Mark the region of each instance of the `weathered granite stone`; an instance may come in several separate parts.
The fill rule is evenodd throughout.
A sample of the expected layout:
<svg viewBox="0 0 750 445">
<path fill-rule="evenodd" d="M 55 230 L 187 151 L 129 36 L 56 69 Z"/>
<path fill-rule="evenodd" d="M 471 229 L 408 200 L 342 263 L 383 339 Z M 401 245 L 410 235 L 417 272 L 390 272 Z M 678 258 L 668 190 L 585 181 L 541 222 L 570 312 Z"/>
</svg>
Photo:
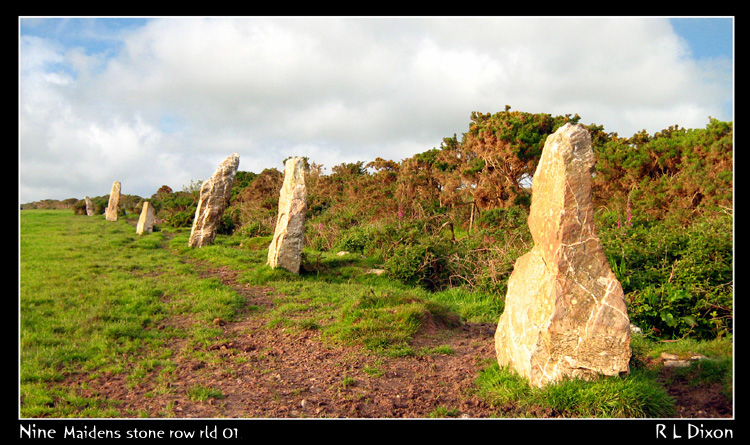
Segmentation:
<svg viewBox="0 0 750 445">
<path fill-rule="evenodd" d="M 142 209 L 137 226 L 136 231 L 138 235 L 142 235 L 144 233 L 152 233 L 153 229 L 154 221 L 155 217 L 154 208 L 149 201 L 144 201 Z"/>
<path fill-rule="evenodd" d="M 95 212 L 94 205 L 90 198 L 87 195 L 85 198 L 86 212 L 87 216 L 93 216 Z"/>
<path fill-rule="evenodd" d="M 504 311 L 499 320 L 495 336 L 495 347 L 499 366 L 509 366 L 537 387 L 569 377 L 588 379 L 601 375 L 618 375 L 629 371 L 630 347 L 630 323 L 621 286 L 610 268 L 594 226 L 591 192 L 591 176 L 594 165 L 594 155 L 589 134 L 583 126 L 567 124 L 547 139 L 533 180 L 531 208 L 528 223 L 535 244 L 532 250 L 519 258 L 509 279 Z"/>
<path fill-rule="evenodd" d="M 239 157 L 238 153 L 233 153 L 221 163 L 211 178 L 202 184 L 201 190 L 189 241 L 189 247 L 202 247 L 213 243 L 224 212 L 229 203 L 231 190 L 239 164 Z"/>
<path fill-rule="evenodd" d="M 108 204 L 107 208 L 105 212 L 105 219 L 109 221 L 118 221 L 118 215 L 121 187 L 121 183 L 117 181 L 114 181 L 109 198 Z"/>
<path fill-rule="evenodd" d="M 279 209 L 275 231 L 272 242 L 269 247 L 268 264 L 273 268 L 280 267 L 294 273 L 299 273 L 302 251 L 304 243 L 304 234 L 305 218 L 307 207 L 306 201 L 305 166 L 305 159 L 298 157 L 287 159 L 285 166 L 284 181 L 280 192 Z"/>
</svg>

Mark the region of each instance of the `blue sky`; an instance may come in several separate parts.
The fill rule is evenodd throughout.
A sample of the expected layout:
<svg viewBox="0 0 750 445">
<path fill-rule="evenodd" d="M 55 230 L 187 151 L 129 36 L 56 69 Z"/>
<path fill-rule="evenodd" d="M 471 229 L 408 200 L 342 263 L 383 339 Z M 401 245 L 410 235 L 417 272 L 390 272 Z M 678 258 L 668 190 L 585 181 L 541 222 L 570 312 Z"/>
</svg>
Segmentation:
<svg viewBox="0 0 750 445">
<path fill-rule="evenodd" d="M 670 21 L 676 33 L 687 41 L 694 57 L 698 59 L 708 59 L 720 57 L 726 57 L 731 58 L 733 55 L 733 18 L 673 18 Z"/>
<path fill-rule="evenodd" d="M 122 182 L 123 192 L 148 197 L 164 184 L 178 190 L 193 180 L 206 180 L 221 161 L 234 151 L 240 154 L 240 170 L 259 172 L 268 167 L 282 168 L 281 161 L 291 155 L 305 156 L 329 169 L 342 162 L 369 161 L 379 157 L 398 161 L 440 145 L 442 138 L 467 131 L 471 111 L 498 112 L 508 104 L 515 110 L 558 115 L 579 113 L 583 123 L 596 123 L 625 137 L 645 128 L 650 134 L 675 124 L 688 128 L 704 127 L 710 117 L 733 121 L 733 18 L 589 17 L 272 17 L 62 18 L 28 18 L 19 19 L 19 201 L 107 195 L 114 180 Z"/>
</svg>

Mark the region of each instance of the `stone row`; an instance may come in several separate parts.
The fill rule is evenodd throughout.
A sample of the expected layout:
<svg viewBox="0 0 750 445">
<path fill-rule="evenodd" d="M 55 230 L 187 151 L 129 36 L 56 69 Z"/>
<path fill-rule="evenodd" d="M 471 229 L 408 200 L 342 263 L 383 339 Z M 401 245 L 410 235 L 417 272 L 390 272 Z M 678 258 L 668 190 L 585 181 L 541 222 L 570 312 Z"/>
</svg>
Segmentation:
<svg viewBox="0 0 750 445">
<path fill-rule="evenodd" d="M 582 125 L 566 124 L 547 138 L 532 182 L 532 199 L 528 223 L 534 242 L 532 250 L 516 260 L 508 285 L 504 311 L 499 319 L 495 335 L 495 350 L 499 365 L 511 368 L 538 387 L 567 378 L 593 379 L 601 375 L 614 376 L 629 372 L 631 330 L 622 287 L 610 268 L 594 226 L 591 184 L 594 160 L 590 134 Z M 304 237 L 305 218 L 307 209 L 305 176 L 306 160 L 295 156 L 285 161 L 284 180 L 280 193 L 276 226 L 268 252 L 267 264 L 273 268 L 281 268 L 299 274 Z M 213 242 L 223 214 L 229 203 L 230 193 L 239 163 L 239 156 L 235 152 L 221 163 L 211 178 L 202 185 L 189 241 L 191 247 L 203 247 Z M 137 229 L 139 234 L 151 231 L 153 226 L 153 207 L 145 201 Z M 106 215 L 107 220 L 116 221 L 120 192 L 120 182 L 114 182 Z M 90 202 L 87 197 L 87 213 Z"/>
<path fill-rule="evenodd" d="M 268 250 L 268 265 L 273 268 L 279 267 L 294 273 L 299 273 L 304 239 L 304 229 L 307 206 L 306 201 L 307 197 L 305 180 L 306 162 L 302 157 L 292 157 L 285 162 L 284 181 L 280 192 L 278 216 L 273 238 Z M 239 165 L 239 154 L 233 153 L 221 163 L 212 176 L 202 184 L 188 245 L 199 248 L 213 243 L 223 215 L 229 204 L 233 184 Z M 145 200 L 136 229 L 139 235 L 152 232 L 155 218 L 154 209 L 150 202 Z M 117 221 L 121 187 L 120 182 L 114 181 L 105 215 L 107 221 Z M 94 211 L 92 201 L 86 196 L 87 215 L 93 215 Z"/>
</svg>

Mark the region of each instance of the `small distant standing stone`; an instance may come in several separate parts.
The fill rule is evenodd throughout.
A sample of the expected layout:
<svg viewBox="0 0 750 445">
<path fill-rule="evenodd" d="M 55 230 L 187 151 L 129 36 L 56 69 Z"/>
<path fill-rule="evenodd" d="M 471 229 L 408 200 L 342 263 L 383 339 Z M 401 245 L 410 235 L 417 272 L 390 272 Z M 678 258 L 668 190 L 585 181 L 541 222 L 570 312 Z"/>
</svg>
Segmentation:
<svg viewBox="0 0 750 445">
<path fill-rule="evenodd" d="M 272 242 L 269 247 L 268 263 L 271 268 L 281 267 L 293 273 L 299 273 L 302 251 L 304 244 L 304 229 L 307 206 L 306 199 L 306 187 L 304 175 L 305 171 L 305 160 L 299 156 L 286 160 L 284 180 L 280 193 L 278 217 Z"/>
<path fill-rule="evenodd" d="M 138 222 L 136 231 L 138 235 L 142 235 L 144 233 L 152 233 L 153 229 L 154 222 L 155 216 L 153 207 L 148 200 L 143 203 L 142 211 Z"/>
<path fill-rule="evenodd" d="M 118 214 L 120 198 L 121 187 L 121 183 L 117 181 L 114 181 L 111 191 L 105 215 L 106 220 L 111 221 L 118 221 Z"/>
<path fill-rule="evenodd" d="M 91 200 L 87 195 L 85 198 L 86 210 L 87 216 L 93 216 L 95 211 L 94 208 L 93 202 Z"/>
<path fill-rule="evenodd" d="M 233 153 L 222 162 L 209 180 L 203 183 L 200 191 L 200 195 L 189 240 L 189 247 L 202 247 L 213 243 L 224 212 L 230 201 L 233 183 L 239 164 L 239 157 L 238 153 Z"/>
</svg>

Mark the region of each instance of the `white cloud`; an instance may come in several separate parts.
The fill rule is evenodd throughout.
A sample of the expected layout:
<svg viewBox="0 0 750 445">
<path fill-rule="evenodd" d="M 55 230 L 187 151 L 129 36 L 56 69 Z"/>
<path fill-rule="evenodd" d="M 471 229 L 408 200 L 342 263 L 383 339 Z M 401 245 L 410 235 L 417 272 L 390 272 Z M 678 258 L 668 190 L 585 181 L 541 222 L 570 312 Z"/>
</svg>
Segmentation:
<svg viewBox="0 0 750 445">
<path fill-rule="evenodd" d="M 516 110 L 557 114 L 579 113 L 585 123 L 595 122 L 626 136 L 645 128 L 651 133 L 675 124 L 687 127 L 704 127 L 709 115 L 730 120 L 720 112 L 732 96 L 725 86 L 732 65 L 699 65 L 691 59 L 684 43 L 673 32 L 666 19 L 627 18 L 445 17 L 407 18 L 283 17 L 176 17 L 148 21 L 145 26 L 122 33 L 122 49 L 93 52 L 80 47 L 67 48 L 53 40 L 22 35 L 20 49 L 20 202 L 49 198 L 59 199 L 107 194 L 113 180 L 121 180 L 124 192 L 150 197 L 164 183 L 177 190 L 192 179 L 207 179 L 221 160 L 234 151 L 240 154 L 240 169 L 257 172 L 268 167 L 281 168 L 281 159 L 300 154 L 329 168 L 342 162 L 369 161 L 379 156 L 397 161 L 440 145 L 442 138 L 467 131 L 471 111 L 497 112 L 509 104 Z"/>
</svg>

